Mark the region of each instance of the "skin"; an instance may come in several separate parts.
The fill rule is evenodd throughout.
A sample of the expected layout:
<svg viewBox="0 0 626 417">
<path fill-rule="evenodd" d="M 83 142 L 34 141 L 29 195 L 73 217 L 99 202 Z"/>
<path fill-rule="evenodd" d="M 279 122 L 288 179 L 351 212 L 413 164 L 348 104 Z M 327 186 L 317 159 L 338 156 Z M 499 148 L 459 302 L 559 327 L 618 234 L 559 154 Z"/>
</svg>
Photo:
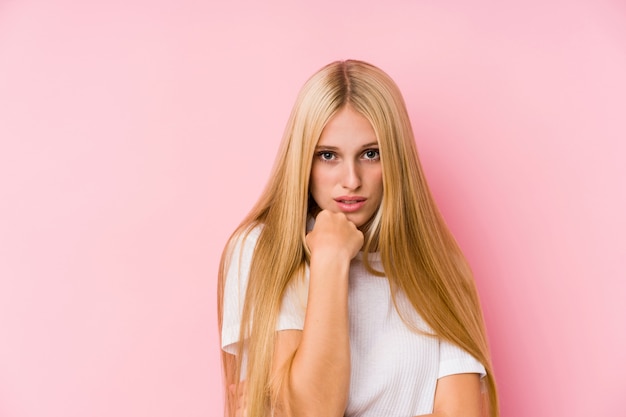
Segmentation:
<svg viewBox="0 0 626 417">
<path fill-rule="evenodd" d="M 343 417 L 347 403 L 350 378 L 350 359 L 348 305 L 348 282 L 350 262 L 363 246 L 363 233 L 358 229 L 369 221 L 380 205 L 383 196 L 382 169 L 376 135 L 369 121 L 347 105 L 329 120 L 318 142 L 311 171 L 311 194 L 320 209 L 314 227 L 305 238 L 311 253 L 309 291 L 304 330 L 286 330 L 277 332 L 272 373 L 276 374 L 287 365 L 289 370 L 287 381 L 280 395 L 285 415 Z M 480 413 L 480 382 L 477 374 L 458 374 L 438 379 L 432 417 L 478 417 Z M 358 209 L 337 201 L 338 197 L 349 198 L 354 196 L 365 199 Z M 246 416 L 242 393 L 233 393 L 239 397 L 238 416 Z"/>
</svg>

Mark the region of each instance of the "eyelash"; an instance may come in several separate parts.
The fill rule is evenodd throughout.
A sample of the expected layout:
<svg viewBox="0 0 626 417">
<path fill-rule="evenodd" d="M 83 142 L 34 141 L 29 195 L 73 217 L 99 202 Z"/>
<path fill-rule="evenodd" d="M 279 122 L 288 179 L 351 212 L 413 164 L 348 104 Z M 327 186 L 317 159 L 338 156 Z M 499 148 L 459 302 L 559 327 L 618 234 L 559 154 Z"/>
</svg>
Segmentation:
<svg viewBox="0 0 626 417">
<path fill-rule="evenodd" d="M 319 159 L 323 162 L 331 162 L 336 158 L 336 154 L 334 152 L 330 151 L 321 151 L 316 154 Z M 376 161 L 380 159 L 380 153 L 379 149 L 367 149 L 361 154 L 363 158 L 366 154 L 367 154 L 371 152 L 375 152 L 377 154 L 373 157 L 369 158 L 364 158 L 367 161 Z M 329 156 L 333 159 L 326 159 L 325 156 Z"/>
<path fill-rule="evenodd" d="M 331 159 L 327 159 L 323 156 L 328 155 L 329 155 L 334 158 L 337 156 L 332 152 L 328 151 L 321 151 L 317 153 L 318 158 L 322 161 L 325 162 L 329 162 L 333 160 Z"/>
<path fill-rule="evenodd" d="M 363 151 L 363 155 L 366 155 L 367 153 L 374 152 L 376 153 L 376 156 L 372 158 L 367 158 L 368 160 L 373 161 L 380 159 L 380 151 L 377 149 L 369 149 L 364 152 Z"/>
</svg>

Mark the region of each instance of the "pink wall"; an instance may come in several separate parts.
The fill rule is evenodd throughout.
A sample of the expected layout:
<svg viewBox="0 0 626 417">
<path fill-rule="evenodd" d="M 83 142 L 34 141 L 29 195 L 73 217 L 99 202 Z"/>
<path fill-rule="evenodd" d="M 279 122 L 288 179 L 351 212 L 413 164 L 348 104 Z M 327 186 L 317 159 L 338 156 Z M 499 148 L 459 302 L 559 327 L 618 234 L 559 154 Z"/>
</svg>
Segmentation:
<svg viewBox="0 0 626 417">
<path fill-rule="evenodd" d="M 444 214 L 475 269 L 485 311 L 505 417 L 621 415 L 626 405 L 626 324 L 626 168 L 626 6 L 620 1 L 400 1 L 374 2 L 322 0 L 296 6 L 292 2 L 111 1 L 0 1 L 0 413 L 2 417 L 219 416 L 222 408 L 215 307 L 216 270 L 223 242 L 257 197 L 267 177 L 290 108 L 301 83 L 321 65 L 338 58 L 355 57 L 371 61 L 391 73 L 405 93 L 427 174 Z"/>
</svg>

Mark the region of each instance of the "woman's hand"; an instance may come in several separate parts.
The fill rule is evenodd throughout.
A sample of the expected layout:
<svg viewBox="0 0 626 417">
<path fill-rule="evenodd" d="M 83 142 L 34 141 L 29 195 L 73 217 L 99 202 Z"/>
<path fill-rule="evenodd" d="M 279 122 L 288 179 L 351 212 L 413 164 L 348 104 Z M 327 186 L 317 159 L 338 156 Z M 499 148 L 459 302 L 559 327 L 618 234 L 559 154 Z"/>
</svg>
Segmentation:
<svg viewBox="0 0 626 417">
<path fill-rule="evenodd" d="M 344 213 L 334 213 L 327 210 L 322 210 L 317 216 L 313 230 L 306 235 L 306 243 L 312 254 L 328 254 L 334 257 L 343 255 L 350 259 L 354 258 L 363 245 L 364 238 L 362 232 L 351 222 L 347 218 Z"/>
</svg>

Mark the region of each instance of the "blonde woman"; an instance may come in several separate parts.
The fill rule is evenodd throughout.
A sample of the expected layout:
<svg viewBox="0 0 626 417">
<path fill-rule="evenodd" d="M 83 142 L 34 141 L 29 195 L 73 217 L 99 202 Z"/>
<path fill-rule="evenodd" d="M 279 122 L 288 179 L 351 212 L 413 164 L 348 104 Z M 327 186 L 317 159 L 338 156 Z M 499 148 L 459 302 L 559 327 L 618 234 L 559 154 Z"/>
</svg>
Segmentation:
<svg viewBox="0 0 626 417">
<path fill-rule="evenodd" d="M 262 196 L 232 236 L 224 252 L 219 273 L 218 312 L 226 390 L 226 415 L 254 417 L 277 416 L 321 416 L 406 417 L 424 415 L 453 417 L 498 416 L 497 397 L 482 315 L 472 275 L 462 254 L 436 208 L 419 163 L 410 121 L 399 89 L 386 73 L 368 63 L 351 60 L 331 63 L 312 76 L 302 88 L 288 122 L 269 183 Z"/>
</svg>

